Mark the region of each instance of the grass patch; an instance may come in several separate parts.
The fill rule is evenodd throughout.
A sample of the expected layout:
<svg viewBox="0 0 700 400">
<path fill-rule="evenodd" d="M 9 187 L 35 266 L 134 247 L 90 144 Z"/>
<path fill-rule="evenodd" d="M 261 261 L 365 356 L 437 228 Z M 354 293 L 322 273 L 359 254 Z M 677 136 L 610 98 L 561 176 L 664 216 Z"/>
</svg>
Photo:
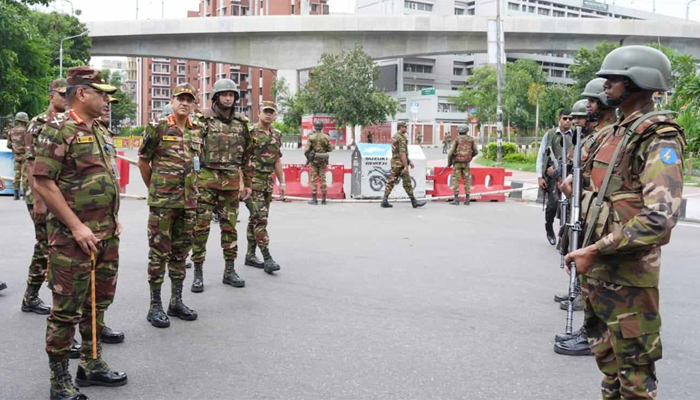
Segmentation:
<svg viewBox="0 0 700 400">
<path fill-rule="evenodd" d="M 536 163 L 534 162 L 521 163 L 507 162 L 503 162 L 502 167 L 508 169 L 521 171 L 532 172 L 536 172 Z M 490 160 L 483 157 L 477 157 L 473 162 L 481 166 L 488 167 L 495 167 L 497 162 Z"/>
</svg>

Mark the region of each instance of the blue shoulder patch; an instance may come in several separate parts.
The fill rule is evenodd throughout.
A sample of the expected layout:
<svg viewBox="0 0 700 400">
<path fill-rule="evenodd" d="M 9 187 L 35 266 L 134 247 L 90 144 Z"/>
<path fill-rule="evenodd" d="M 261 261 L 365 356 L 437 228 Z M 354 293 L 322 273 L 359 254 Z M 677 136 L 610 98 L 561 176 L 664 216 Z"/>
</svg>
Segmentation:
<svg viewBox="0 0 700 400">
<path fill-rule="evenodd" d="M 664 164 L 668 164 L 671 165 L 676 163 L 678 159 L 678 156 L 675 150 L 670 148 L 664 148 L 661 152 L 661 159 Z"/>
</svg>

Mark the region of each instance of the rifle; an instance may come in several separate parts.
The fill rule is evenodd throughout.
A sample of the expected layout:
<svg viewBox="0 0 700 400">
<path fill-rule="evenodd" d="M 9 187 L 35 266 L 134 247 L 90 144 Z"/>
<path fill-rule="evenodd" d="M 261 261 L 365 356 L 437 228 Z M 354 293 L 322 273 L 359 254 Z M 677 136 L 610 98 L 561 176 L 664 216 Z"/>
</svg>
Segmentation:
<svg viewBox="0 0 700 400">
<path fill-rule="evenodd" d="M 562 238 L 564 237 L 566 226 L 566 220 L 569 204 L 568 199 L 563 192 L 560 195 L 559 207 L 560 205 L 560 240 L 558 246 L 561 256 L 560 268 L 565 268 L 565 258 L 567 251 L 566 247 L 562 242 Z M 561 176 L 563 180 L 568 176 L 567 169 L 567 143 L 565 134 L 562 135 L 561 171 Z"/>
<path fill-rule="evenodd" d="M 315 156 L 315 152 L 312 150 L 310 150 L 306 155 L 307 160 L 302 169 L 305 168 L 314 160 Z"/>
<path fill-rule="evenodd" d="M 574 147 L 573 166 L 572 206 L 569 224 L 570 226 L 569 251 L 572 252 L 578 249 L 581 245 L 580 240 L 583 229 L 581 219 L 582 176 L 581 153 L 581 127 L 576 127 L 576 144 Z M 569 267 L 570 274 L 569 287 L 569 302 L 567 310 L 566 325 L 565 333 L 571 336 L 573 329 L 573 310 L 574 300 L 577 295 L 576 284 L 576 265 L 573 261 Z"/>
</svg>

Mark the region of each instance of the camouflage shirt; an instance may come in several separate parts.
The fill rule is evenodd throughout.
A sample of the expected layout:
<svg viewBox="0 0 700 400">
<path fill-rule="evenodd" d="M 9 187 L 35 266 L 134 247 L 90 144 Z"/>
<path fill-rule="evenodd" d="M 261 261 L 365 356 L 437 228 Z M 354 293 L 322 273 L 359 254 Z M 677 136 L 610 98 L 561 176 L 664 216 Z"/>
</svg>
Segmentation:
<svg viewBox="0 0 700 400">
<path fill-rule="evenodd" d="M 27 130 L 27 126 L 20 125 L 11 129 L 8 134 L 7 147 L 12 150 L 16 158 L 20 160 L 24 160 L 24 156 L 26 151 L 25 142 L 25 137 Z"/>
<path fill-rule="evenodd" d="M 330 139 L 328 135 L 322 132 L 315 132 L 309 136 L 304 151 L 307 155 L 311 150 L 315 154 L 313 162 L 317 164 L 322 163 L 328 163 L 328 157 L 327 153 L 332 152 L 333 148 L 330 143 Z"/>
<path fill-rule="evenodd" d="M 391 145 L 392 157 L 391 161 L 392 167 L 405 167 L 401 155 L 405 155 L 408 161 L 408 143 L 407 138 L 405 133 L 398 132 L 394 137 Z"/>
<path fill-rule="evenodd" d="M 138 153 L 141 158 L 148 160 L 151 164 L 152 171 L 149 189 L 148 205 L 153 207 L 172 208 L 184 208 L 189 209 L 197 207 L 197 173 L 195 169 L 196 158 L 201 157 L 202 147 L 201 131 L 198 126 L 192 124 L 192 122 L 188 117 L 184 133 L 177 126 L 174 116 L 170 114 L 169 118 L 150 124 L 146 129 Z"/>
<path fill-rule="evenodd" d="M 100 241 L 115 236 L 119 206 L 119 190 L 115 173 L 110 161 L 115 149 L 105 139 L 105 133 L 99 124 L 93 123 L 90 128 L 75 111 L 71 110 L 67 113 L 54 115 L 40 132 L 35 150 L 35 162 L 33 176 L 47 178 L 55 181 L 69 207 L 76 215 L 94 234 Z M 74 242 L 70 229 L 50 212 L 47 217 L 48 245 L 57 246 Z"/>
<path fill-rule="evenodd" d="M 474 140 L 471 136 L 467 135 L 461 135 L 456 138 L 448 155 L 448 159 L 450 156 L 453 162 L 469 163 L 478 153 L 478 149 Z"/>
<path fill-rule="evenodd" d="M 660 247 L 670 240 L 671 230 L 676 224 L 681 206 L 683 183 L 683 151 L 685 142 L 683 130 L 669 116 L 653 116 L 642 123 L 635 131 L 617 159 L 598 220 L 589 222 L 594 224 L 591 243 L 595 243 L 601 254 L 587 275 L 593 278 L 626 286 L 647 287 L 658 287 L 660 263 Z M 589 207 L 600 190 L 615 149 L 622 140 L 628 128 L 639 118 L 653 109 L 653 104 L 626 117 L 612 127 L 592 155 L 592 164 L 589 181 L 584 188 L 582 207 L 584 222 L 587 216 Z"/>
<path fill-rule="evenodd" d="M 270 127 L 272 133 L 268 134 L 259 123 L 254 125 L 251 134 L 252 143 L 251 162 L 254 166 L 254 174 L 252 180 L 252 190 L 270 191 L 274 188 L 273 176 L 275 163 L 282 157 L 281 148 L 282 141 L 280 132 Z"/>
<path fill-rule="evenodd" d="M 194 123 L 201 127 L 204 143 L 202 161 L 202 168 L 199 174 L 199 187 L 220 190 L 238 190 L 240 185 L 240 174 L 243 169 L 245 187 L 251 187 L 252 171 L 250 167 L 250 146 L 251 140 L 250 131 L 252 126 L 246 116 L 235 112 L 230 121 L 226 121 L 216 110 L 208 109 L 196 114 Z"/>
<path fill-rule="evenodd" d="M 25 137 L 25 160 L 33 161 L 35 158 L 35 149 L 37 146 L 37 139 L 39 134 L 44 127 L 49 118 L 53 116 L 53 113 L 45 112 L 35 117 L 30 121 Z M 27 205 L 34 205 L 34 194 L 27 178 L 26 184 L 25 201 Z"/>
</svg>

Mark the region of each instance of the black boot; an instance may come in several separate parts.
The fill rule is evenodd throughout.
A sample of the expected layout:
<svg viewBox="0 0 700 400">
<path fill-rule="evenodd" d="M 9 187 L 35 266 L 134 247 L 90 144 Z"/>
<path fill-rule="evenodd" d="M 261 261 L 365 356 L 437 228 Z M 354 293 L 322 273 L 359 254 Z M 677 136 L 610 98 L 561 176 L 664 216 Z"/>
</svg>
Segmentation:
<svg viewBox="0 0 700 400">
<path fill-rule="evenodd" d="M 88 397 L 81 393 L 74 385 L 69 370 L 69 361 L 67 357 L 59 361 L 49 361 L 50 373 L 50 400 L 88 400 Z"/>
<path fill-rule="evenodd" d="M 125 385 L 127 382 L 127 377 L 126 373 L 112 370 L 106 362 L 102 358 L 102 346 L 98 340 L 97 347 L 97 357 L 93 359 L 92 348 L 92 343 L 86 342 L 82 351 L 80 363 L 77 370 L 75 382 L 79 387 L 94 386 L 98 386 L 113 387 Z"/>
<path fill-rule="evenodd" d="M 193 267 L 193 263 L 191 261 L 187 261 L 185 265 L 186 269 L 191 269 Z"/>
<path fill-rule="evenodd" d="M 555 342 L 564 342 L 579 336 L 586 333 L 584 327 L 581 327 L 579 330 L 575 331 L 570 335 L 568 335 L 564 333 L 560 333 L 555 335 Z"/>
<path fill-rule="evenodd" d="M 149 311 L 147 316 L 147 320 L 155 327 L 160 328 L 166 328 L 170 326 L 170 322 L 168 317 L 164 311 L 162 306 L 161 295 L 161 289 L 151 289 L 151 299 Z"/>
<path fill-rule="evenodd" d="M 183 303 L 182 299 L 183 283 L 181 282 L 176 283 L 171 281 L 171 298 L 167 312 L 167 316 L 174 316 L 186 321 L 192 321 L 196 320 L 198 316 L 197 312 L 189 308 Z"/>
<path fill-rule="evenodd" d="M 245 265 L 257 268 L 263 268 L 265 263 L 255 256 L 254 250 L 252 253 L 250 252 L 247 253 L 245 259 Z"/>
<path fill-rule="evenodd" d="M 568 293 L 564 294 L 558 294 L 554 295 L 554 301 L 558 303 L 562 303 L 561 302 L 569 299 L 569 297 Z"/>
<path fill-rule="evenodd" d="M 592 352 L 585 330 L 582 334 L 569 340 L 561 342 L 555 342 L 554 347 L 554 351 L 559 354 L 571 356 L 587 356 L 592 355 Z"/>
<path fill-rule="evenodd" d="M 234 260 L 227 260 L 225 263 L 225 269 L 223 278 L 222 283 L 230 285 L 234 287 L 245 287 L 245 281 L 236 273 L 234 265 Z"/>
<path fill-rule="evenodd" d="M 264 262 L 264 271 L 269 274 L 273 274 L 273 272 L 280 270 L 281 267 L 274 260 L 271 256 L 268 248 L 265 249 L 262 249 L 263 256 L 265 261 Z"/>
<path fill-rule="evenodd" d="M 388 201 L 388 196 L 389 195 L 385 194 L 382 201 L 380 205 L 381 205 L 382 208 L 392 208 L 393 206 Z"/>
<path fill-rule="evenodd" d="M 196 262 L 194 265 L 194 277 L 193 282 L 191 287 L 191 291 L 197 293 L 203 292 L 204 288 L 203 287 L 203 262 Z"/>
<path fill-rule="evenodd" d="M 465 200 L 464 205 L 469 206 L 470 206 L 470 195 L 466 195 L 466 199 Z"/>
<path fill-rule="evenodd" d="M 6 289 L 7 287 L 7 286 L 4 282 L 0 281 L 0 291 Z"/>
<path fill-rule="evenodd" d="M 325 193 L 322 194 L 322 199 L 321 203 L 322 205 L 326 205 L 327 204 L 326 200 L 326 196 L 327 197 Z"/>
<path fill-rule="evenodd" d="M 455 195 L 453 201 L 452 200 L 451 205 L 459 206 L 460 204 L 459 196 L 457 195 Z"/>
<path fill-rule="evenodd" d="M 575 296 L 574 302 L 573 311 L 582 311 L 583 309 L 583 303 L 582 299 L 580 295 L 579 294 L 576 298 Z M 561 302 L 560 303 L 560 309 L 564 310 L 568 310 L 568 308 L 569 300 L 565 300 Z"/>
<path fill-rule="evenodd" d="M 50 313 L 51 307 L 43 303 L 43 301 L 39 298 L 38 294 L 41 286 L 28 285 L 22 302 L 21 309 L 24 312 L 32 312 L 43 315 L 46 315 Z"/>
<path fill-rule="evenodd" d="M 556 236 L 553 229 L 552 223 L 546 223 L 545 225 L 547 240 L 549 241 L 550 245 L 556 245 L 557 241 Z"/>
<path fill-rule="evenodd" d="M 77 342 L 74 338 L 72 342 L 70 349 L 69 358 L 72 359 L 76 359 L 80 358 L 80 352 L 82 347 L 81 343 Z"/>
<path fill-rule="evenodd" d="M 19 192 L 20 191 L 16 190 L 14 192 L 14 200 L 19 200 L 20 198 Z"/>
<path fill-rule="evenodd" d="M 312 198 L 308 203 L 308 204 L 313 205 L 318 205 L 317 196 L 316 194 L 312 194 Z"/>
<path fill-rule="evenodd" d="M 100 336 L 102 342 L 110 344 L 117 344 L 123 342 L 125 338 L 124 332 L 114 330 L 105 325 Z"/>
<path fill-rule="evenodd" d="M 417 200 L 414 196 L 411 196 L 410 199 L 411 199 L 411 203 L 413 208 L 418 208 L 423 206 L 427 204 L 427 202 L 425 201 L 421 201 Z"/>
</svg>

